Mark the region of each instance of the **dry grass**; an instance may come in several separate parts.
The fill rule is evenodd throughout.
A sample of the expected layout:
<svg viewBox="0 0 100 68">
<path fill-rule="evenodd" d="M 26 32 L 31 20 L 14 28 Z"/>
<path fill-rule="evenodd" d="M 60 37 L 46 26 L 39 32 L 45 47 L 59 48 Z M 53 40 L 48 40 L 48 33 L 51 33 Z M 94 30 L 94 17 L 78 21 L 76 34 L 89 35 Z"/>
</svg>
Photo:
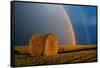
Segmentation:
<svg viewBox="0 0 100 68">
<path fill-rule="evenodd" d="M 20 66 L 35 65 L 40 65 L 53 64 L 57 64 L 68 63 L 72 63 L 87 62 L 92 62 L 97 61 L 96 52 L 96 46 L 94 45 L 79 45 L 74 47 L 70 45 L 71 46 L 67 45 L 69 46 L 65 45 L 67 46 L 64 45 L 60 45 L 62 46 L 59 46 L 58 51 L 59 49 L 59 53 L 57 55 L 51 56 L 43 56 L 45 57 L 41 56 L 37 57 L 32 57 L 32 56 L 28 54 L 24 54 L 24 53 L 28 53 L 28 46 L 17 46 L 14 48 L 23 54 L 16 54 L 15 52 L 15 64 L 16 66 Z"/>
<path fill-rule="evenodd" d="M 77 63 L 82 62 L 91 62 L 96 61 L 96 50 L 87 50 L 85 51 L 72 52 L 66 53 L 61 53 L 54 56 L 42 57 L 44 56 L 36 57 L 32 57 L 28 55 L 19 55 L 15 54 L 15 65 L 17 66 L 21 66 L 34 65 L 41 65 L 52 64 L 56 64 L 69 63 L 75 63 L 79 62 Z"/>
</svg>

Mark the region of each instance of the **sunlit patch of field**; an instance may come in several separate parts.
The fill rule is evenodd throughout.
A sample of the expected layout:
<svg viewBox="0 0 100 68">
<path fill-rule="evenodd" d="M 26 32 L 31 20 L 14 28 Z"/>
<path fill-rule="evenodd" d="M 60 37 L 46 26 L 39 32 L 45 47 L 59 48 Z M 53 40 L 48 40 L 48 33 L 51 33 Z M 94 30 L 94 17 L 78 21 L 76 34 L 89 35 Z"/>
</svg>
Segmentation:
<svg viewBox="0 0 100 68">
<path fill-rule="evenodd" d="M 59 45 L 58 51 L 61 52 L 65 52 L 74 51 L 85 50 L 92 49 L 96 49 L 96 45 L 75 45 L 77 46 L 73 45 Z"/>
<path fill-rule="evenodd" d="M 44 56 L 34 57 L 30 56 L 29 52 L 28 51 L 28 46 L 16 46 L 15 49 L 16 50 L 19 52 L 20 52 L 20 54 L 16 54 L 15 52 L 15 64 L 16 66 L 20 66 L 35 65 L 40 65 L 45 64 L 43 65 L 48 64 L 55 64 L 70 63 L 75 63 L 79 62 L 77 63 L 82 62 L 92 62 L 97 61 L 96 54 L 96 46 L 94 45 L 81 45 L 73 46 L 69 45 L 71 46 L 67 45 L 69 46 L 65 45 L 59 45 L 58 50 L 58 54 L 54 56 Z"/>
<path fill-rule="evenodd" d="M 27 45 L 21 45 L 19 46 L 15 46 L 15 50 L 19 51 L 21 53 L 29 53 L 29 50 Z"/>
<path fill-rule="evenodd" d="M 94 48 L 95 50 L 96 46 L 94 45 L 75 45 L 77 46 L 73 45 L 59 45 L 58 48 L 58 52 L 62 52 L 67 51 L 65 52 L 70 51 L 80 50 L 89 49 L 93 49 Z M 16 46 L 15 49 L 16 50 L 20 52 L 21 53 L 29 53 L 29 49 L 27 45 L 23 46 L 25 45 L 19 45 L 21 46 Z"/>
</svg>

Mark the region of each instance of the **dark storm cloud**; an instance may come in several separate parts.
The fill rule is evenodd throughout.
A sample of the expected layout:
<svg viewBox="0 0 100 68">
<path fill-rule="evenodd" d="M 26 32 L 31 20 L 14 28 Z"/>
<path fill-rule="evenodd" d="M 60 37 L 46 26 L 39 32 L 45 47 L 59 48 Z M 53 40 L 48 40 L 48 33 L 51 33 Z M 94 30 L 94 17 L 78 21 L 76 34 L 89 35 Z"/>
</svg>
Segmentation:
<svg viewBox="0 0 100 68">
<path fill-rule="evenodd" d="M 66 19 L 63 14 L 64 13 L 61 13 L 59 8 L 55 5 L 42 4 L 32 3 L 16 3 L 15 6 L 15 31 L 16 35 L 15 39 L 16 41 L 16 45 L 28 45 L 29 40 L 33 34 L 44 33 L 52 32 L 56 33 L 59 38 L 59 42 L 62 43 L 68 43 L 68 39 L 67 36 L 68 36 L 66 32 L 67 32 L 66 22 L 65 19 Z M 79 5 L 79 7 L 71 6 L 65 5 L 67 6 L 64 6 L 65 11 L 67 12 L 69 16 L 73 26 L 75 32 L 76 38 L 76 43 L 79 44 L 88 44 L 86 34 L 86 30 L 84 28 L 83 21 L 79 10 L 77 9 L 81 8 L 83 14 L 85 18 L 85 23 L 87 23 L 88 29 L 87 29 L 89 36 L 89 44 L 96 44 L 96 8 L 88 7 L 89 8 L 85 7 L 80 7 Z"/>
</svg>

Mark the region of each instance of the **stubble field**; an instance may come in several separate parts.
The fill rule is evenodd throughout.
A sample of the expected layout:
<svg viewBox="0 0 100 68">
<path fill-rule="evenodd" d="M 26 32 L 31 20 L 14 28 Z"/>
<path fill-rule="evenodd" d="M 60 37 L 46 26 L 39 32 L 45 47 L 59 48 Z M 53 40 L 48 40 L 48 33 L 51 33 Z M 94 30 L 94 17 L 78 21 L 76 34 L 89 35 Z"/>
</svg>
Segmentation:
<svg viewBox="0 0 100 68">
<path fill-rule="evenodd" d="M 96 50 L 96 46 L 94 45 L 80 45 L 76 47 L 75 45 L 75 47 L 71 46 L 60 45 L 58 49 L 58 54 L 53 56 L 45 56 L 33 57 L 29 54 L 28 50 L 28 46 L 24 46 L 26 47 L 22 46 L 17 47 L 14 49 L 18 51 L 16 52 L 15 53 L 15 66 L 22 66 L 37 65 L 41 65 L 56 64 L 60 64 L 67 63 L 65 64 L 69 63 L 73 63 L 88 62 L 96 62 L 97 60 Z"/>
</svg>

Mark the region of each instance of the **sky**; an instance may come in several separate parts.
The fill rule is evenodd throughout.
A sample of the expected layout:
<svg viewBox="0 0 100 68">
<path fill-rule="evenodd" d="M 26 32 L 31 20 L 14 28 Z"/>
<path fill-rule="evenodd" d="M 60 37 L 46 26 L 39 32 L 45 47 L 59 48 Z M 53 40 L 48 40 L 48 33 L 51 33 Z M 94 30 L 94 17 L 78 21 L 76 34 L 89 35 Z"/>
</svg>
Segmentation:
<svg viewBox="0 0 100 68">
<path fill-rule="evenodd" d="M 67 5 L 63 5 L 47 4 L 32 3 L 28 3 L 16 2 L 15 5 L 15 23 L 14 21 L 15 25 L 15 45 L 28 45 L 29 41 L 29 39 L 33 36 L 31 35 L 37 34 L 41 34 L 50 32 L 54 32 L 58 36 L 59 40 L 58 39 L 60 45 L 61 44 L 70 44 L 69 38 L 68 38 L 71 33 L 69 31 L 70 28 L 67 22 L 68 22 L 68 20 L 65 15 L 65 13 L 69 15 L 68 16 L 71 22 L 73 29 L 73 30 L 75 34 L 75 38 L 76 44 L 96 44 L 97 39 L 96 36 L 97 31 L 96 28 L 97 23 L 96 20 L 97 15 L 96 12 L 96 8 L 94 5 L 93 7 L 89 6 L 83 6 Z M 61 9 L 63 8 L 64 10 Z"/>
<path fill-rule="evenodd" d="M 97 34 L 96 30 L 97 32 L 96 27 L 97 23 L 96 20 L 96 16 L 97 18 L 96 13 L 96 7 L 84 6 L 64 6 L 64 7 L 66 11 L 70 17 L 71 22 L 74 28 L 75 33 L 77 40 L 76 39 L 77 43 L 86 44 L 86 43 L 91 44 L 95 44 L 96 42 L 96 34 L 97 36 L 96 32 Z"/>
</svg>

